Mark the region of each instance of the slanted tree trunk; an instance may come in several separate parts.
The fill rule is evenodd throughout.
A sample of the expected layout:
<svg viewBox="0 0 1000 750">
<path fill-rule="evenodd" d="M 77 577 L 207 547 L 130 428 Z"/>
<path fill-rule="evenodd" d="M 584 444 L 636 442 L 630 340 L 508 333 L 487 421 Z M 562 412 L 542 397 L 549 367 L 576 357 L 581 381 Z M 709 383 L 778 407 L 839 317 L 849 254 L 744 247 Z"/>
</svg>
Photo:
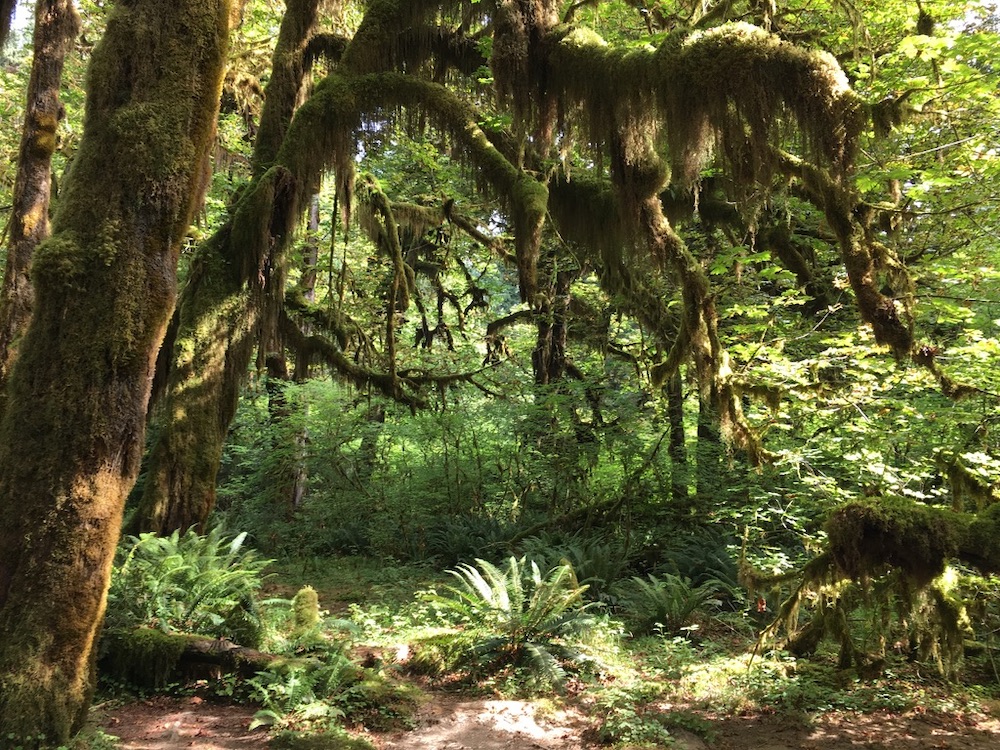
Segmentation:
<svg viewBox="0 0 1000 750">
<path fill-rule="evenodd" d="M 0 415 L 4 409 L 6 384 L 16 354 L 18 338 L 23 334 L 30 318 L 34 294 L 29 275 L 29 267 L 35 249 L 49 234 L 49 212 L 51 177 L 51 159 L 57 144 L 57 126 L 62 116 L 59 89 L 65 57 L 79 30 L 79 19 L 71 0 L 39 0 L 36 7 L 33 59 L 15 181 L 13 209 L 8 230 L 8 251 L 0 298 Z"/>
<path fill-rule="evenodd" d="M 9 403 L 0 425 L 0 506 L 5 514 L 0 537 L 0 737 L 14 745 L 64 744 L 84 719 L 92 691 L 95 639 L 103 618 L 109 577 L 125 499 L 138 473 L 153 365 L 175 297 L 177 257 L 191 217 L 200 200 L 216 118 L 230 21 L 228 0 L 134 0 L 116 4 L 90 63 L 86 119 L 82 139 L 55 216 L 52 236 L 37 249 L 32 267 L 37 302 L 9 381 Z"/>
<path fill-rule="evenodd" d="M 264 177 L 277 155 L 297 103 L 305 69 L 304 51 L 315 25 L 319 0 L 289 0 L 278 38 L 253 159 L 255 182 L 229 220 L 199 251 L 197 264 L 180 299 L 178 325 L 162 409 L 163 424 L 148 460 L 147 480 L 132 531 L 170 532 L 191 527 L 203 528 L 214 506 L 216 478 L 228 429 L 237 408 L 239 393 L 258 342 L 267 274 L 281 263 L 267 256 L 274 243 L 256 241 L 264 217 L 271 214 L 276 193 L 287 189 Z"/>
</svg>

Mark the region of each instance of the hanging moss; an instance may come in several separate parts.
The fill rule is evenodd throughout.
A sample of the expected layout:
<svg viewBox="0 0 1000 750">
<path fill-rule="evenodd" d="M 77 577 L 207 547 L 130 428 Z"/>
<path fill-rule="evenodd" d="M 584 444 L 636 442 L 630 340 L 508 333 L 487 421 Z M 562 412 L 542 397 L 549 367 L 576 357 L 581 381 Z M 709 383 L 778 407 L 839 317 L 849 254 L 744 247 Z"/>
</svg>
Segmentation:
<svg viewBox="0 0 1000 750">
<path fill-rule="evenodd" d="M 829 547 L 838 568 L 848 577 L 855 580 L 866 580 L 885 571 L 888 566 L 899 568 L 914 586 L 921 588 L 943 573 L 948 559 L 956 555 L 965 532 L 966 521 L 956 512 L 930 507 L 899 498 L 852 502 L 839 508 L 829 518 L 825 526 L 829 539 Z"/>
<path fill-rule="evenodd" d="M 367 4 L 364 17 L 341 61 L 344 66 L 355 73 L 367 73 L 385 70 L 405 68 L 407 63 L 426 58 L 433 39 L 433 15 L 442 5 L 441 0 L 370 0 Z M 405 33 L 420 28 L 424 33 L 417 34 Z"/>
<path fill-rule="evenodd" d="M 749 24 L 735 23 L 687 36 L 671 35 L 657 48 L 622 49 L 609 47 L 593 32 L 577 30 L 562 34 L 552 53 L 544 84 L 557 94 L 564 110 L 579 104 L 589 115 L 591 140 L 596 143 L 608 143 L 622 123 L 647 134 L 658 122 L 666 125 L 675 183 L 694 182 L 714 142 L 738 181 L 767 183 L 774 168 L 769 157 L 771 145 L 783 134 L 781 112 L 790 113 L 810 152 L 843 173 L 851 164 L 865 116 L 860 99 L 852 92 L 836 60 L 825 53 L 801 49 Z"/>
<path fill-rule="evenodd" d="M 851 91 L 846 78 L 835 59 L 828 54 L 799 48 L 748 24 L 734 23 L 692 36 L 675 49 L 662 46 L 659 90 L 668 121 L 668 131 L 673 155 L 685 161 L 684 170 L 689 176 L 709 126 L 723 142 L 723 152 L 734 166 L 739 158 L 749 158 L 751 171 L 765 182 L 772 168 L 768 158 L 770 144 L 774 142 L 781 109 L 789 111 L 795 119 L 810 151 L 842 172 L 850 166 L 865 119 L 860 99 Z M 746 144 L 748 151 L 743 155 L 733 150 Z"/>
</svg>

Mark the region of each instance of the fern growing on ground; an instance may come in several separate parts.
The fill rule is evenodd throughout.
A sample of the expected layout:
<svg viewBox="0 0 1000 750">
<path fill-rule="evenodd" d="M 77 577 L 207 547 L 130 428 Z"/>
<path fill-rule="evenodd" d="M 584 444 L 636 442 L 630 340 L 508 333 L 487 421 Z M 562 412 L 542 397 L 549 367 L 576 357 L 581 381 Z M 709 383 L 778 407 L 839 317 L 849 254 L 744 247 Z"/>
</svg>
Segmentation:
<svg viewBox="0 0 1000 750">
<path fill-rule="evenodd" d="M 658 630 L 668 635 L 676 635 L 691 623 L 693 615 L 701 608 L 710 603 L 719 604 L 717 597 L 722 586 L 718 581 L 709 580 L 698 586 L 694 586 L 689 578 L 668 574 L 658 576 L 651 574 L 645 578 L 635 577 L 623 588 L 621 598 L 626 615 L 634 624 L 636 633 L 650 633 Z"/>
<path fill-rule="evenodd" d="M 141 626 L 156 627 L 166 632 L 176 631 L 228 637 L 242 645 L 258 647 L 261 636 L 261 626 L 254 599 L 262 584 L 262 571 L 270 563 L 245 546 L 246 533 L 229 539 L 218 527 L 204 536 L 190 530 L 182 536 L 178 531 L 165 538 L 149 533 L 127 538 L 120 546 L 108 596 L 106 629 L 129 630 Z"/>
<path fill-rule="evenodd" d="M 443 614 L 451 618 L 454 627 L 435 633 L 423 649 L 417 644 L 416 664 L 428 668 L 427 659 L 444 659 L 437 669 L 467 669 L 471 674 L 495 673 L 509 667 L 526 669 L 541 683 L 558 684 L 565 678 L 565 664 L 584 661 L 579 647 L 580 639 L 594 622 L 582 597 L 587 587 L 579 584 L 572 567 L 567 564 L 556 566 L 543 575 L 537 564 L 511 556 L 504 569 L 480 559 L 475 566 L 464 564 L 449 572 L 457 579 L 459 585 L 447 587 L 447 594 L 429 596 Z"/>
</svg>

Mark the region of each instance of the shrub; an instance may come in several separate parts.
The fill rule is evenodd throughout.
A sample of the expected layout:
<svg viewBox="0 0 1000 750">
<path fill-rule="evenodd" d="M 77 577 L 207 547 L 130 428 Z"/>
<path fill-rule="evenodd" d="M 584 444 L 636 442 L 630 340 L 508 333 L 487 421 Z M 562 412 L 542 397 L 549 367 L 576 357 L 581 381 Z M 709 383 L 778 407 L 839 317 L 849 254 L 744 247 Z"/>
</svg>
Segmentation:
<svg viewBox="0 0 1000 750">
<path fill-rule="evenodd" d="M 651 574 L 645 578 L 633 577 L 629 585 L 623 588 L 621 598 L 627 616 L 633 623 L 638 634 L 660 631 L 667 635 L 676 635 L 689 625 L 695 612 L 708 603 L 720 603 L 716 596 L 721 584 L 710 580 L 698 586 L 693 586 L 689 578 L 668 574 L 658 576 Z"/>
<path fill-rule="evenodd" d="M 262 583 L 262 572 L 270 561 L 259 558 L 253 550 L 244 548 L 245 533 L 229 539 L 217 527 L 204 536 L 191 530 L 181 536 L 177 531 L 165 538 L 149 533 L 127 538 L 120 547 L 109 590 L 106 626 L 107 630 L 131 630 L 138 627 L 155 627 L 167 632 L 176 631 L 226 637 L 246 646 L 255 647 L 260 645 L 262 630 L 254 599 Z"/>
<path fill-rule="evenodd" d="M 621 544 L 613 540 L 575 534 L 561 540 L 555 535 L 533 536 L 524 540 L 522 548 L 526 556 L 546 565 L 568 564 L 572 566 L 581 584 L 587 585 L 586 596 L 589 600 L 606 604 L 614 604 L 613 585 L 626 576 L 630 560 Z"/>
<path fill-rule="evenodd" d="M 543 576 L 537 564 L 511 556 L 504 570 L 484 560 L 477 560 L 477 567 L 462 565 L 452 572 L 459 585 L 448 587 L 446 595 L 431 595 L 431 600 L 458 622 L 458 627 L 434 637 L 439 654 L 448 651 L 447 643 L 457 645 L 456 666 L 475 672 L 495 673 L 509 667 L 525 668 L 540 682 L 557 685 L 565 676 L 564 664 L 583 661 L 583 656 L 578 647 L 580 636 L 594 624 L 582 596 L 587 587 L 579 585 L 571 565 L 558 565 Z"/>
</svg>

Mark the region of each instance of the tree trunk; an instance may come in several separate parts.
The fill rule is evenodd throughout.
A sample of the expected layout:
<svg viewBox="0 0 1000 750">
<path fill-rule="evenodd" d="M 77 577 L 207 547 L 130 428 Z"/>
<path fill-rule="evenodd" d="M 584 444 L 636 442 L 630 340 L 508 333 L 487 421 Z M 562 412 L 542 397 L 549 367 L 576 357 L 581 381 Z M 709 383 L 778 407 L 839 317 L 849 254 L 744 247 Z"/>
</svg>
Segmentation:
<svg viewBox="0 0 1000 750">
<path fill-rule="evenodd" d="M 719 428 L 719 417 L 714 398 L 708 394 L 702 394 L 699 400 L 696 452 L 697 474 L 696 492 L 697 504 L 695 510 L 711 508 L 726 496 L 726 468 L 723 443 Z"/>
<path fill-rule="evenodd" d="M 566 357 L 569 315 L 570 291 L 573 283 L 579 275 L 579 271 L 557 271 L 548 291 L 550 297 L 538 312 L 536 318 L 537 331 L 535 348 L 532 354 L 532 361 L 536 385 L 547 385 L 557 383 L 565 377 L 567 364 Z"/>
<path fill-rule="evenodd" d="M 103 618 L 107 587 L 125 499 L 138 471 L 153 364 L 175 297 L 177 257 L 191 217 L 200 200 L 217 112 L 229 25 L 229 0 L 134 0 L 117 4 L 91 60 L 84 133 L 54 221 L 52 236 L 37 249 L 33 266 L 36 305 L 9 380 L 8 405 L 0 425 L 0 505 L 4 510 L 0 541 L 0 735 L 15 745 L 63 744 L 82 723 L 91 697 L 95 638 Z"/>
<path fill-rule="evenodd" d="M 671 496 L 674 507 L 678 509 L 686 509 L 689 501 L 688 472 L 688 465 L 684 426 L 684 405 L 683 382 L 679 368 L 672 375 L 663 386 L 667 396 L 667 411 L 670 430 L 668 453 L 671 461 Z"/>
<path fill-rule="evenodd" d="M 290 185 L 266 170 L 274 162 L 297 103 L 304 72 L 303 52 L 315 25 L 318 0 L 290 0 L 280 30 L 253 159 L 254 181 L 226 224 L 199 249 L 197 265 L 181 297 L 178 313 L 178 326 L 164 398 L 161 429 L 149 455 L 146 485 L 131 531 L 151 531 L 166 534 L 192 527 L 203 528 L 216 502 L 216 478 L 228 429 L 237 408 L 239 393 L 258 341 L 267 277 L 281 262 L 270 256 L 276 245 L 269 236 L 262 241 L 258 234 L 284 231 L 276 218 L 270 227 L 263 218 L 275 212 L 275 202 L 289 202 Z"/>
<path fill-rule="evenodd" d="M 59 91 L 65 57 L 78 33 L 80 21 L 71 0 L 39 0 L 36 7 L 33 60 L 14 188 L 14 203 L 8 231 L 8 250 L 0 300 L 0 415 L 4 410 L 6 384 L 16 353 L 16 345 L 30 319 L 34 294 L 28 271 L 35 248 L 48 236 L 51 177 L 51 158 L 57 144 L 57 126 L 63 114 Z"/>
</svg>

